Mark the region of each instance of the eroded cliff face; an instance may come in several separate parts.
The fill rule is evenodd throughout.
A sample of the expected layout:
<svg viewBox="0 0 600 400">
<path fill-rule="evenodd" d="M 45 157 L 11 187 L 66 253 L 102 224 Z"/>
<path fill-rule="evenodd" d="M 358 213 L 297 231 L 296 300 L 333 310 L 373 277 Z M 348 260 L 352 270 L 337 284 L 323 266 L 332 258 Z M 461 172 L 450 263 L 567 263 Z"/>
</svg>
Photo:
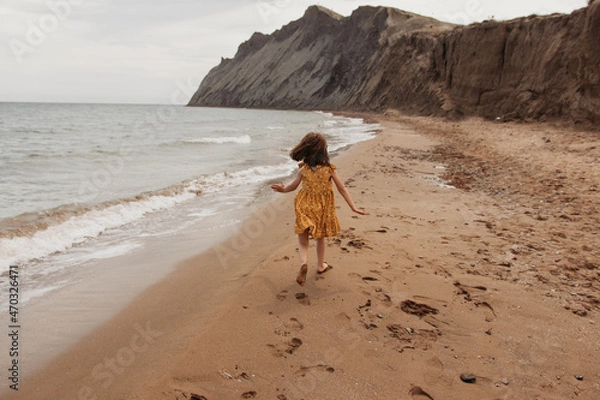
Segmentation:
<svg viewBox="0 0 600 400">
<path fill-rule="evenodd" d="M 347 18 L 318 6 L 309 7 L 304 16 L 270 35 L 257 33 L 240 46 L 234 58 L 223 61 L 209 72 L 188 105 L 202 106 L 376 111 L 391 108 L 424 115 L 480 115 L 488 118 L 517 119 L 537 119 L 558 118 L 580 121 L 600 122 L 600 2 L 596 2 L 569 15 L 535 16 L 503 22 L 490 21 L 466 26 L 455 26 L 429 18 L 386 7 L 360 7 Z"/>
<path fill-rule="evenodd" d="M 593 32 L 594 23 L 597 31 L 598 21 L 593 21 L 594 14 L 598 15 L 598 8 L 594 6 L 565 15 L 525 18 L 501 23 L 488 22 L 454 30 L 447 35 L 446 41 L 447 51 L 445 67 L 443 71 L 444 89 L 457 112 L 468 114 L 476 114 L 489 117 L 542 119 L 552 117 L 597 121 L 600 116 L 600 96 L 587 88 L 598 87 L 600 68 L 598 53 L 590 48 L 600 42 L 600 35 Z"/>
</svg>

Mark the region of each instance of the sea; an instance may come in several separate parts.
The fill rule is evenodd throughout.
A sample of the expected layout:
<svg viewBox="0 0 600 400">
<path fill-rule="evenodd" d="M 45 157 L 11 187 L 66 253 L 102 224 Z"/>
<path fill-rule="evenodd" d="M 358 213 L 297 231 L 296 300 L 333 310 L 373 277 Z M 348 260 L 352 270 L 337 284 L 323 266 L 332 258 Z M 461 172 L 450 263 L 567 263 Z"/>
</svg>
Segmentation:
<svg viewBox="0 0 600 400">
<path fill-rule="evenodd" d="M 0 318 L 7 327 L 10 321 L 11 288 L 18 284 L 18 316 L 28 315 L 28 353 L 39 359 L 60 349 L 120 309 L 135 295 L 173 270 L 177 263 L 226 239 L 252 211 L 277 197 L 268 184 L 290 178 L 297 170 L 297 164 L 288 157 L 289 150 L 308 132 L 315 131 L 325 134 L 332 156 L 354 144 L 373 138 L 380 126 L 362 120 L 324 112 L 205 108 L 164 105 L 24 103 L 0 103 Z M 65 325 L 69 327 L 70 336 L 64 334 Z"/>
</svg>

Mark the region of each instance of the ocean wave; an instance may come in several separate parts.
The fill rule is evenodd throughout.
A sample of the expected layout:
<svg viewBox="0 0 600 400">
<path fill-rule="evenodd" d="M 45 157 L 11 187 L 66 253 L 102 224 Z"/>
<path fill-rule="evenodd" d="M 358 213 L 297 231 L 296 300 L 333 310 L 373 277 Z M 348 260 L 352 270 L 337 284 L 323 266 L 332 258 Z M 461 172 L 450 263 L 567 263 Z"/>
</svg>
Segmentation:
<svg viewBox="0 0 600 400">
<path fill-rule="evenodd" d="M 104 233 L 109 230 L 118 228 L 137 221 L 152 213 L 172 208 L 203 193 L 213 193 L 239 186 L 257 185 L 276 178 L 290 175 L 296 167 L 296 163 L 289 162 L 281 164 L 268 166 L 258 166 L 232 172 L 225 172 L 209 175 L 201 176 L 161 190 L 141 194 L 134 197 L 115 200 L 92 206 L 66 205 L 40 213 L 25 214 L 0 222 L 0 264 L 5 265 L 22 264 L 47 257 L 53 254 L 66 251 Z"/>
<path fill-rule="evenodd" d="M 175 188 L 159 194 L 140 195 L 135 197 L 101 204 L 96 206 L 77 210 L 47 212 L 43 221 L 35 220 L 27 224 L 0 233 L 0 255 L 0 259 L 3 265 L 19 264 L 42 258 L 57 252 L 62 252 L 87 240 L 98 236 L 107 230 L 119 227 L 138 220 L 149 213 L 172 207 L 176 204 L 196 196 L 196 193 Z"/>
<path fill-rule="evenodd" d="M 55 253 L 67 252 L 74 247 L 85 246 L 104 232 L 121 229 L 130 229 L 124 225 L 136 223 L 152 213 L 168 210 L 194 198 L 201 193 L 212 193 L 219 198 L 226 198 L 237 187 L 250 186 L 250 190 L 269 181 L 289 176 L 296 170 L 297 165 L 286 156 L 289 149 L 285 149 L 275 165 L 260 165 L 252 167 L 234 167 L 230 170 L 217 173 L 198 176 L 161 190 L 143 193 L 136 196 L 114 200 L 94 205 L 67 204 L 57 208 L 18 216 L 7 220 L 0 220 L 0 263 L 4 265 L 29 263 L 35 260 L 44 259 Z M 321 113 L 328 118 L 320 125 L 329 142 L 331 152 L 373 137 L 379 128 L 377 124 L 365 125 L 360 118 L 335 117 L 328 113 Z M 228 129 L 221 132 L 211 132 L 208 137 L 192 137 L 191 135 L 158 145 L 173 146 L 187 146 L 231 143 L 233 148 L 238 144 L 245 144 L 255 142 L 262 145 L 263 139 L 257 133 L 253 133 L 253 138 L 239 130 Z M 276 142 L 272 149 L 276 154 L 284 142 Z M 203 218 L 201 214 L 190 216 L 197 220 Z M 280 124 L 272 124 L 270 128 L 278 128 Z M 268 138 L 273 134 L 268 132 L 264 134 Z M 36 150 L 30 153 L 40 154 Z"/>
<path fill-rule="evenodd" d="M 365 124 L 363 120 L 359 118 L 350 118 L 342 117 L 337 121 L 333 120 L 323 128 L 323 132 L 328 138 L 329 151 L 333 152 L 354 144 L 373 138 L 381 128 L 381 125 L 377 124 Z"/>
<path fill-rule="evenodd" d="M 235 136 L 213 137 L 191 138 L 183 139 L 182 142 L 188 144 L 224 144 L 228 143 L 247 144 L 251 143 L 252 139 L 249 135 L 244 135 L 242 136 Z"/>
<path fill-rule="evenodd" d="M 318 111 L 313 111 L 316 113 L 324 116 L 330 118 L 334 116 L 333 114 L 329 112 L 325 112 L 317 110 Z"/>
<path fill-rule="evenodd" d="M 191 186 L 204 192 L 209 193 L 237 186 L 242 186 L 253 185 L 274 179 L 288 176 L 297 168 L 296 163 L 292 161 L 280 164 L 268 166 L 257 166 L 234 172 L 225 172 L 199 178 L 191 182 Z"/>
</svg>

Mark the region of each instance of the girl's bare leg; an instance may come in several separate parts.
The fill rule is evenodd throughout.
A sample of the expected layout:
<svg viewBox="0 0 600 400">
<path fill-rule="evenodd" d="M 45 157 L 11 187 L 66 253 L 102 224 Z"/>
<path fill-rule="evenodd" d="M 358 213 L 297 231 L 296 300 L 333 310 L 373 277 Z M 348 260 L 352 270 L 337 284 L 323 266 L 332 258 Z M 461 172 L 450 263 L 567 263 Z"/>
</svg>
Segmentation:
<svg viewBox="0 0 600 400">
<path fill-rule="evenodd" d="M 308 267 L 307 263 L 308 253 L 308 246 L 309 242 L 308 231 L 308 230 L 298 235 L 299 243 L 299 256 L 301 264 L 300 270 L 296 279 L 297 283 L 302 286 L 305 284 Z"/>
<path fill-rule="evenodd" d="M 325 245 L 325 239 L 323 238 L 320 238 L 316 239 L 317 258 L 318 266 L 318 270 L 320 271 L 324 270 L 325 264 L 324 266 Z"/>
<path fill-rule="evenodd" d="M 301 234 L 298 235 L 299 249 L 298 248 L 299 254 L 299 256 L 301 265 L 306 264 L 307 264 L 308 259 L 308 255 L 309 237 L 308 230 L 307 230 Z"/>
</svg>

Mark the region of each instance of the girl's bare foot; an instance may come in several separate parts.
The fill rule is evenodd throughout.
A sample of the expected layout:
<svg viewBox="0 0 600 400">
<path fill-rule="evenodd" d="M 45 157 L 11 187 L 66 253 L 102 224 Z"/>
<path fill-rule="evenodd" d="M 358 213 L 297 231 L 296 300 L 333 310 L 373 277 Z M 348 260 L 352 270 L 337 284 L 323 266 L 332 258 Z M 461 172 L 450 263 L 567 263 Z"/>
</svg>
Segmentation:
<svg viewBox="0 0 600 400">
<path fill-rule="evenodd" d="M 325 262 L 324 262 L 322 266 L 322 269 L 317 270 L 318 275 L 319 274 L 322 274 L 333 268 L 332 266 Z"/>
<path fill-rule="evenodd" d="M 298 275 L 296 279 L 297 283 L 301 286 L 304 286 L 306 279 L 308 269 L 308 265 L 305 263 L 306 264 L 302 264 Z"/>
</svg>

